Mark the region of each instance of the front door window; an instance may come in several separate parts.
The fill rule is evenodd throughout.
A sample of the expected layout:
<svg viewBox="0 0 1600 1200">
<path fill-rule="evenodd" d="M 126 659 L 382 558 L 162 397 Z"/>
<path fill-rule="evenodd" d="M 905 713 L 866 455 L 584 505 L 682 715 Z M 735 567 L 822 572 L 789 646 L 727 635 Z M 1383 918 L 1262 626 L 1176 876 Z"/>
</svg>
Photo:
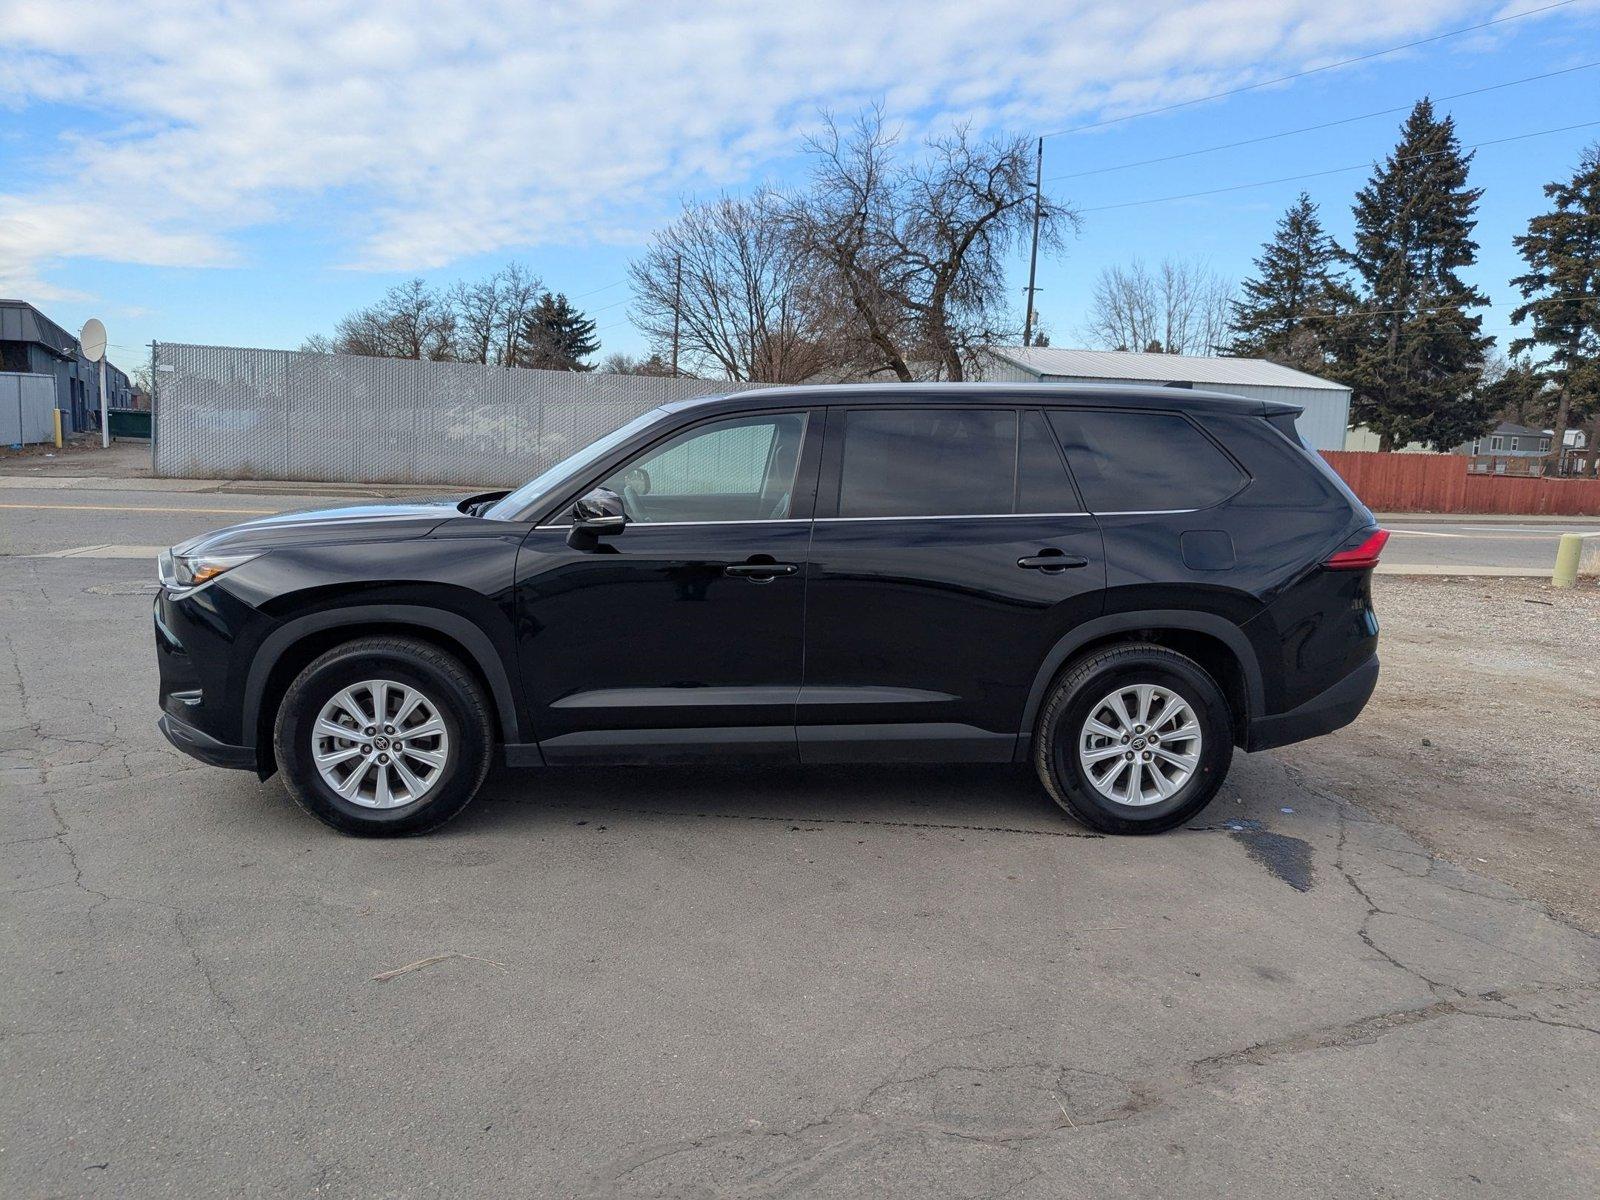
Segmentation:
<svg viewBox="0 0 1600 1200">
<path fill-rule="evenodd" d="M 600 484 L 622 496 L 629 521 L 642 524 L 692 522 L 739 522 L 788 519 L 792 512 L 795 477 L 808 418 L 804 412 L 731 419 L 693 428 L 644 453 Z"/>
</svg>

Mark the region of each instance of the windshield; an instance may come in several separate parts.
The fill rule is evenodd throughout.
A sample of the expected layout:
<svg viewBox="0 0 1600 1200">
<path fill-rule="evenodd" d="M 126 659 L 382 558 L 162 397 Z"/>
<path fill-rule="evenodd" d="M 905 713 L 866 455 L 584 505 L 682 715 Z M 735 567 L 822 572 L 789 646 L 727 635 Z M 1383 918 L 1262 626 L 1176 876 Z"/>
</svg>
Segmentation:
<svg viewBox="0 0 1600 1200">
<path fill-rule="evenodd" d="M 501 499 L 481 514 L 485 519 L 513 520 L 559 482 L 601 458 L 638 432 L 659 420 L 664 410 L 657 408 L 643 414 L 603 437 L 583 447 L 548 468 L 536 477 Z"/>
</svg>

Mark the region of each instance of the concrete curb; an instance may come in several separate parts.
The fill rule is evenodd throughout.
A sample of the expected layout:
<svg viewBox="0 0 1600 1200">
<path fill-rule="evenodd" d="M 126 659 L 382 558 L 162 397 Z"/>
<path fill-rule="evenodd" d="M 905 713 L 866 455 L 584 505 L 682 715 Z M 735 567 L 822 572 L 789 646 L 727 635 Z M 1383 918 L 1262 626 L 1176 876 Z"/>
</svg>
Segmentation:
<svg viewBox="0 0 1600 1200">
<path fill-rule="evenodd" d="M 1600 517 L 1567 516 L 1542 514 L 1532 515 L 1427 513 L 1375 513 L 1374 517 L 1382 526 L 1413 524 L 1441 523 L 1456 524 L 1504 524 L 1547 525 L 1560 528 L 1586 524 L 1600 526 Z"/>
<path fill-rule="evenodd" d="M 1381 575 L 1471 578 L 1484 577 L 1523 578 L 1549 580 L 1552 572 L 1550 567 L 1544 568 L 1434 564 L 1423 565 L 1389 564 L 1380 563 L 1374 573 Z"/>
</svg>

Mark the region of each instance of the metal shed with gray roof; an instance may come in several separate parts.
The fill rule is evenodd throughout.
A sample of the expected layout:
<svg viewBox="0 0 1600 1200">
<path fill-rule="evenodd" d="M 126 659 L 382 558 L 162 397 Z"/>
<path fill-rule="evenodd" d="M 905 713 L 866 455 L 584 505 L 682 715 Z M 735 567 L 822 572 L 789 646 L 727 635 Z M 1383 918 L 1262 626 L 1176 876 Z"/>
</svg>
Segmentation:
<svg viewBox="0 0 1600 1200">
<path fill-rule="evenodd" d="M 1261 359 L 1188 356 L 1151 353 L 1065 349 L 1050 347 L 997 347 L 988 351 L 982 369 L 982 379 L 998 382 L 1111 382 L 1197 388 L 1295 404 L 1305 411 L 1296 423 L 1303 437 L 1317 450 L 1342 450 L 1345 444 L 1351 392 L 1347 386 Z"/>
</svg>

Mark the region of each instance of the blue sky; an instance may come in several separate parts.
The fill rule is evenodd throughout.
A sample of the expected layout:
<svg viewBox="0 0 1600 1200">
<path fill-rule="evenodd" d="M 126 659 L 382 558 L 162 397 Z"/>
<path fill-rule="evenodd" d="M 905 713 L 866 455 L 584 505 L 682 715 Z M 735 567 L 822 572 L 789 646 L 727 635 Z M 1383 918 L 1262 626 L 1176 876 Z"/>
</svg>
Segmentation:
<svg viewBox="0 0 1600 1200">
<path fill-rule="evenodd" d="M 0 0 L 0 25 L 12 46 L 0 63 L 0 294 L 30 299 L 72 329 L 93 314 L 107 320 L 116 359 L 127 366 L 151 338 L 291 348 L 413 273 L 443 285 L 518 258 L 596 318 L 605 351 L 646 349 L 627 319 L 626 264 L 686 197 L 802 179 L 799 143 L 823 106 L 842 113 L 880 99 L 911 141 L 954 122 L 1028 135 L 1106 120 L 1253 83 L 1550 4 L 1420 0 L 1380 7 L 1367 0 L 1190 0 L 1166 2 L 793 3 L 591 1 L 580 5 L 285 0 L 265 5 L 174 0 Z M 1237 281 L 1293 195 L 1308 189 L 1336 238 L 1349 235 L 1349 206 L 1369 167 L 1165 203 L 1111 206 L 1372 162 L 1392 147 L 1403 112 L 1188 159 L 1095 174 L 1082 173 L 1381 110 L 1600 61 L 1600 1 L 1580 0 L 1486 29 L 1285 83 L 1046 141 L 1046 177 L 1050 193 L 1085 210 L 1082 234 L 1040 269 L 1040 311 L 1056 345 L 1080 344 L 1090 287 L 1101 268 L 1133 259 L 1192 258 Z M 1600 137 L 1600 68 L 1445 101 L 1468 145 L 1589 122 L 1589 127 L 1483 147 L 1472 180 L 1484 189 L 1475 280 L 1494 299 L 1485 327 L 1504 339 L 1518 261 L 1510 240 L 1544 204 L 1540 186 L 1572 171 L 1583 145 Z M 1013 271 L 1020 311 L 1026 262 Z"/>
</svg>

